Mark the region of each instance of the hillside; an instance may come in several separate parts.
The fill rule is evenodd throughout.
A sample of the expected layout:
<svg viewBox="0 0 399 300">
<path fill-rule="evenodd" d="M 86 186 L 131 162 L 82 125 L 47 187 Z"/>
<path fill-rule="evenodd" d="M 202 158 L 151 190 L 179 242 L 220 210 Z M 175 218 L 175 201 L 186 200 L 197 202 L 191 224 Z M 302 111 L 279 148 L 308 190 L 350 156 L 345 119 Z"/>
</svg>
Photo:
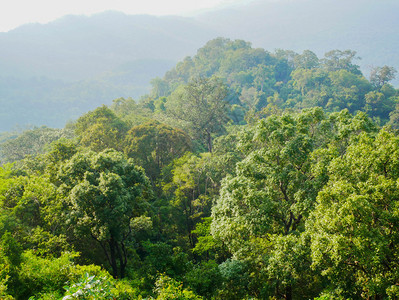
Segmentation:
<svg viewBox="0 0 399 300">
<path fill-rule="evenodd" d="M 159 17 L 140 15 L 127 15 L 116 12 L 107 12 L 91 16 L 67 16 L 45 25 L 28 24 L 6 33 L 0 33 L 0 106 L 0 131 L 10 130 L 17 125 L 43 125 L 61 127 L 69 120 L 76 119 L 79 115 L 104 103 L 109 105 L 114 98 L 129 97 L 136 99 L 149 91 L 151 79 L 163 76 L 176 62 L 189 55 L 194 55 L 196 50 L 209 40 L 219 36 L 250 41 L 254 47 L 260 47 L 272 52 L 276 49 L 290 49 L 299 53 L 309 48 L 320 57 L 332 49 L 353 49 L 362 59 L 356 62 L 367 77 L 372 66 L 388 65 L 399 69 L 399 56 L 396 50 L 399 46 L 399 22 L 395 14 L 399 9 L 399 2 L 392 0 L 353 0 L 348 2 L 327 0 L 281 0 L 277 1 L 252 1 L 243 6 L 233 6 L 191 17 Z M 397 86 L 398 81 L 392 81 Z"/>
<path fill-rule="evenodd" d="M 45 125 L 62 128 L 66 121 L 77 118 L 81 114 L 104 103 L 110 103 L 114 98 L 125 97 L 137 98 L 149 91 L 151 79 L 162 75 L 184 56 L 192 53 L 214 35 L 213 31 L 189 19 L 177 17 L 130 16 L 117 12 L 107 12 L 90 17 L 82 16 L 67 16 L 49 24 L 28 24 L 6 33 L 0 33 L 0 104 L 3 108 L 1 112 L 0 131 L 9 130 L 16 125 Z"/>
<path fill-rule="evenodd" d="M 350 49 L 356 51 L 361 58 L 359 64 L 362 68 L 363 72 L 368 73 L 371 66 L 389 65 L 399 69 L 399 56 L 396 50 L 399 46 L 399 20 L 396 15 L 399 10 L 399 2 L 394 0 L 377 1 L 373 0 L 353 0 L 349 1 L 339 0 L 299 0 L 261 1 L 257 0 L 248 5 L 232 8 L 228 10 L 221 10 L 197 16 L 197 20 L 218 29 L 222 35 L 234 39 L 244 39 L 252 42 L 254 46 L 264 48 L 271 51 L 277 48 L 299 51 L 310 49 L 320 56 L 332 49 Z"/>
<path fill-rule="evenodd" d="M 193 55 L 182 60 L 163 76 L 152 81 L 153 89 L 138 103 L 131 99 L 118 99 L 109 106 L 103 105 L 83 115 L 62 129 L 39 127 L 14 136 L 0 136 L 0 244 L 0 299 L 157 299 L 216 300 L 233 299 L 399 299 L 399 293 L 399 229 L 398 203 L 399 163 L 399 91 L 389 83 L 396 71 L 389 67 L 375 69 L 369 81 L 362 75 L 353 51 L 332 50 L 322 57 L 309 50 L 298 53 L 289 50 L 270 52 L 242 40 L 218 38 L 209 41 Z"/>
</svg>

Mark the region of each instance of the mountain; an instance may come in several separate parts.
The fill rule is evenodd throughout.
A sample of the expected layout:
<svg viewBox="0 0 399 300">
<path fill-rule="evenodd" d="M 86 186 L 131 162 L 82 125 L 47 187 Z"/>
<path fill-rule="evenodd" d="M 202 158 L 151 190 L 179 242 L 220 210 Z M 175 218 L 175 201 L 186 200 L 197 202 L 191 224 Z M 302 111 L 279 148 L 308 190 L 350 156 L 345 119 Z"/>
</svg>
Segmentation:
<svg viewBox="0 0 399 300">
<path fill-rule="evenodd" d="M 129 97 L 137 98 L 149 91 L 151 79 L 162 75 L 185 55 L 191 55 L 208 40 L 214 37 L 214 31 L 194 20 L 180 17 L 159 17 L 143 15 L 130 16 L 119 12 L 106 12 L 89 17 L 85 16 L 67 16 L 45 25 L 39 24 L 28 24 L 6 33 L 0 33 L 0 121 L 0 131 L 9 130 L 17 124 L 45 125 L 56 127 L 63 127 L 67 121 L 78 117 L 83 113 L 104 103 L 109 104 L 114 98 Z"/>
<path fill-rule="evenodd" d="M 113 99 L 130 96 L 136 99 L 149 91 L 151 78 L 161 77 L 180 60 L 187 56 L 192 55 L 209 40 L 219 36 L 234 39 L 243 39 L 269 51 L 277 49 L 289 49 L 298 52 L 309 49 L 321 57 L 331 49 L 354 49 L 362 59 L 357 62 L 366 75 L 372 66 L 390 65 L 399 70 L 399 19 L 395 16 L 399 8 L 399 2 L 395 0 L 257 0 L 241 5 L 231 6 L 190 17 L 159 17 L 144 15 L 128 15 L 118 12 L 106 12 L 90 16 L 67 16 L 47 24 L 28 24 L 0 35 L 0 131 L 10 130 L 18 124 L 24 126 L 28 124 L 61 127 L 68 121 L 102 104 L 110 104 Z"/>
<path fill-rule="evenodd" d="M 131 16 L 118 12 L 111 11 L 90 16 L 66 16 L 48 24 L 28 24 L 6 33 L 0 33 L 0 62 L 0 75 L 44 76 L 71 81 L 85 79 L 113 69 L 129 62 L 140 60 L 179 60 L 188 54 L 192 54 L 209 39 L 214 37 L 213 31 L 193 20 L 180 17 L 159 17 L 144 15 Z"/>
</svg>

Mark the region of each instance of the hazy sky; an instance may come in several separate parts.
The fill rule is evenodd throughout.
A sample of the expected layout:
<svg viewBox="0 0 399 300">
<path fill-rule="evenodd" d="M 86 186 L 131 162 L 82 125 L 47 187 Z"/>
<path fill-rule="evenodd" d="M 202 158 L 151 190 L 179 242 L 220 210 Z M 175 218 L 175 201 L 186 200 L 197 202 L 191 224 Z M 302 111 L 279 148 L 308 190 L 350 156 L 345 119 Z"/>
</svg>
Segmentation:
<svg viewBox="0 0 399 300">
<path fill-rule="evenodd" d="M 46 23 L 68 14 L 83 14 L 88 15 L 108 10 L 116 10 L 124 12 L 128 14 L 177 15 L 182 15 L 191 13 L 200 10 L 212 8 L 222 5 L 243 2 L 247 2 L 250 0 L 1 0 L 0 19 L 0 32 L 4 32 L 12 29 L 22 24 L 35 22 Z"/>
</svg>

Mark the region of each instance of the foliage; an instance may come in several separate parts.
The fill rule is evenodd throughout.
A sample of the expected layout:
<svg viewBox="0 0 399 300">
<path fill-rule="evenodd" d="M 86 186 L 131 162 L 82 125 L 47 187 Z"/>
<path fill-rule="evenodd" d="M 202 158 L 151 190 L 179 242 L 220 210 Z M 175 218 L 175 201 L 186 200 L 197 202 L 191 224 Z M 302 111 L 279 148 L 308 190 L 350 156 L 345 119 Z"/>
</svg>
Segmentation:
<svg viewBox="0 0 399 300">
<path fill-rule="evenodd" d="M 279 49 L 273 53 L 254 48 L 245 41 L 219 38 L 209 42 L 192 57 L 187 57 L 163 77 L 153 80 L 153 90 L 136 103 L 132 98 L 115 99 L 111 107 L 102 106 L 82 116 L 63 130 L 38 128 L 2 143 L 18 162 L 0 167 L 0 298 L 37 299 L 83 298 L 88 299 L 202 299 L 382 299 L 399 297 L 397 210 L 399 172 L 399 141 L 397 135 L 399 120 L 398 90 L 389 84 L 396 71 L 390 67 L 374 68 L 369 82 L 359 71 L 354 50 L 332 50 L 320 59 L 312 51 L 306 50 L 301 54 Z M 77 137 L 69 140 L 72 127 Z M 390 127 L 379 127 L 388 121 Z"/>
<path fill-rule="evenodd" d="M 158 295 L 155 299 L 160 300 L 172 299 L 181 300 L 187 300 L 192 299 L 197 300 L 204 299 L 191 291 L 187 289 L 183 288 L 181 283 L 165 275 L 161 275 L 156 282 L 154 290 Z"/>
<path fill-rule="evenodd" d="M 19 283 L 18 288 L 14 291 L 18 298 L 26 298 L 33 295 L 57 291 L 62 291 L 65 282 L 67 282 L 74 267 L 73 260 L 77 255 L 77 253 L 70 253 L 66 252 L 57 258 L 43 258 L 38 256 L 32 251 L 26 251 L 23 253 L 21 267 L 19 273 Z"/>
<path fill-rule="evenodd" d="M 65 296 L 61 299 L 65 300 L 72 299 L 114 299 L 115 295 L 111 291 L 111 283 L 105 278 L 101 278 L 97 279 L 95 275 L 90 276 L 87 272 L 81 279 L 78 283 L 75 283 L 69 286 L 65 286 L 64 288 L 66 291 Z"/>
<path fill-rule="evenodd" d="M 314 267 L 322 270 L 323 274 L 331 278 L 333 284 L 344 289 L 346 295 L 361 295 L 365 297 L 385 297 L 389 295 L 395 297 L 395 285 L 398 279 L 396 270 L 397 244 L 398 234 L 396 230 L 398 220 L 396 212 L 397 204 L 397 182 L 399 173 L 397 156 L 399 152 L 399 145 L 397 137 L 383 129 L 375 139 L 363 135 L 358 143 L 349 146 L 345 154 L 333 160 L 329 168 L 330 178 L 328 183 L 318 196 L 318 204 L 307 225 L 308 231 L 312 239 L 311 249 Z"/>
<path fill-rule="evenodd" d="M 200 78 L 191 81 L 185 86 L 175 91 L 168 99 L 165 105 L 167 114 L 176 119 L 182 121 L 182 127 L 187 129 L 193 137 L 202 141 L 206 146 L 209 152 L 212 152 L 212 140 L 214 134 L 218 135 L 224 132 L 224 127 L 227 122 L 227 103 L 225 99 L 227 95 L 227 88 L 220 79 L 214 78 Z"/>
<path fill-rule="evenodd" d="M 218 264 L 214 261 L 210 260 L 210 261 L 199 264 L 193 267 L 190 271 L 186 273 L 185 278 L 184 278 L 190 288 L 197 294 L 207 299 L 210 299 L 218 293 L 216 292 L 220 289 L 222 282 L 222 276 L 220 272 Z"/>
<path fill-rule="evenodd" d="M 375 87 L 380 88 L 390 81 L 394 79 L 396 75 L 397 72 L 395 68 L 391 67 L 384 65 L 386 66 L 373 68 L 370 74 L 370 81 Z"/>
<path fill-rule="evenodd" d="M 226 245 L 234 257 L 252 264 L 254 280 L 261 282 L 263 277 L 267 275 L 269 285 L 275 287 L 273 293 L 289 299 L 294 291 L 306 297 L 312 296 L 309 291 L 318 289 L 317 283 L 313 284 L 311 280 L 317 278 L 310 268 L 310 254 L 307 244 L 302 241 L 301 235 L 305 230 L 305 221 L 315 206 L 318 193 L 328 180 L 324 169 L 334 157 L 338 156 L 337 149 L 346 150 L 348 139 L 352 140 L 362 131 L 373 131 L 373 126 L 368 119 L 361 116 L 352 117 L 344 111 L 328 118 L 321 109 L 317 108 L 293 115 L 272 116 L 261 120 L 242 137 L 240 143 L 247 156 L 237 165 L 236 176 L 228 176 L 223 180 L 219 198 L 212 208 L 211 234 Z M 258 291 L 254 288 L 253 293 L 264 293 L 265 287 L 258 286 Z"/>
<path fill-rule="evenodd" d="M 23 132 L 14 138 L 11 138 L 6 140 L 0 144 L 0 151 L 1 163 L 7 163 L 14 162 L 25 158 L 30 155 L 33 156 L 46 152 L 48 145 L 52 142 L 61 138 L 72 138 L 72 133 L 68 128 L 62 129 L 54 129 L 43 126 L 43 127 L 34 128 Z"/>
<path fill-rule="evenodd" d="M 121 150 L 121 145 L 128 128 L 126 124 L 121 120 L 106 106 L 102 106 L 84 115 L 78 119 L 75 125 L 75 133 L 79 138 L 80 144 L 93 150 L 98 152 L 110 148 Z"/>
<path fill-rule="evenodd" d="M 70 160 L 65 162 L 59 172 L 58 177 L 61 184 L 58 190 L 66 196 L 66 203 L 69 207 L 69 212 L 66 217 L 69 224 L 76 224 L 76 229 L 86 233 L 99 243 L 104 252 L 113 271 L 113 276 L 123 278 L 128 259 L 127 244 L 132 236 L 131 222 L 134 218 L 139 216 L 147 211 L 146 193 L 150 193 L 147 179 L 142 169 L 135 166 L 131 160 L 127 160 L 122 154 L 112 150 L 106 150 L 100 153 L 88 152 L 75 154 Z"/>
<path fill-rule="evenodd" d="M 191 150 L 191 141 L 187 134 L 180 130 L 155 121 L 151 121 L 131 128 L 126 135 L 124 152 L 130 157 L 134 159 L 137 163 L 145 169 L 146 173 L 152 181 L 156 181 L 159 177 L 162 169 L 176 159 L 183 155 L 187 151 Z"/>
</svg>

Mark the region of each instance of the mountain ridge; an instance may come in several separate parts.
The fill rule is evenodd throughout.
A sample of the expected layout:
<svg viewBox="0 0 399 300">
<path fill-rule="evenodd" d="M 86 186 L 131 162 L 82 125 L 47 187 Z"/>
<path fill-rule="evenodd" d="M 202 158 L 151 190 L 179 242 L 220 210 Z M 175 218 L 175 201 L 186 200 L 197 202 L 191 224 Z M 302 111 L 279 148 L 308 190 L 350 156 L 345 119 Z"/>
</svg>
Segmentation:
<svg viewBox="0 0 399 300">
<path fill-rule="evenodd" d="M 95 14 L 89 17 L 81 15 L 68 15 L 47 24 L 27 24 L 0 35 L 0 102 L 2 106 L 0 130 L 9 130 L 17 124 L 47 125 L 61 128 L 66 121 L 76 118 L 81 114 L 102 104 L 110 104 L 112 99 L 130 96 L 136 99 L 149 91 L 151 79 L 162 76 L 177 62 L 188 56 L 192 56 L 208 41 L 217 37 L 240 39 L 251 42 L 253 46 L 268 50 L 283 49 L 299 52 L 308 49 L 320 56 L 333 49 L 353 49 L 363 59 L 358 62 L 366 77 L 372 66 L 388 65 L 399 69 L 399 21 L 394 15 L 399 9 L 399 3 L 391 0 L 380 1 L 372 0 L 331 1 L 299 0 L 281 0 L 277 1 L 253 1 L 246 5 L 229 7 L 204 13 L 191 17 L 132 15 L 111 11 Z M 50 109 L 51 115 L 34 105 L 38 103 L 58 103 L 61 110 L 57 110 L 57 106 Z M 396 86 L 399 81 L 393 81 Z"/>
</svg>

